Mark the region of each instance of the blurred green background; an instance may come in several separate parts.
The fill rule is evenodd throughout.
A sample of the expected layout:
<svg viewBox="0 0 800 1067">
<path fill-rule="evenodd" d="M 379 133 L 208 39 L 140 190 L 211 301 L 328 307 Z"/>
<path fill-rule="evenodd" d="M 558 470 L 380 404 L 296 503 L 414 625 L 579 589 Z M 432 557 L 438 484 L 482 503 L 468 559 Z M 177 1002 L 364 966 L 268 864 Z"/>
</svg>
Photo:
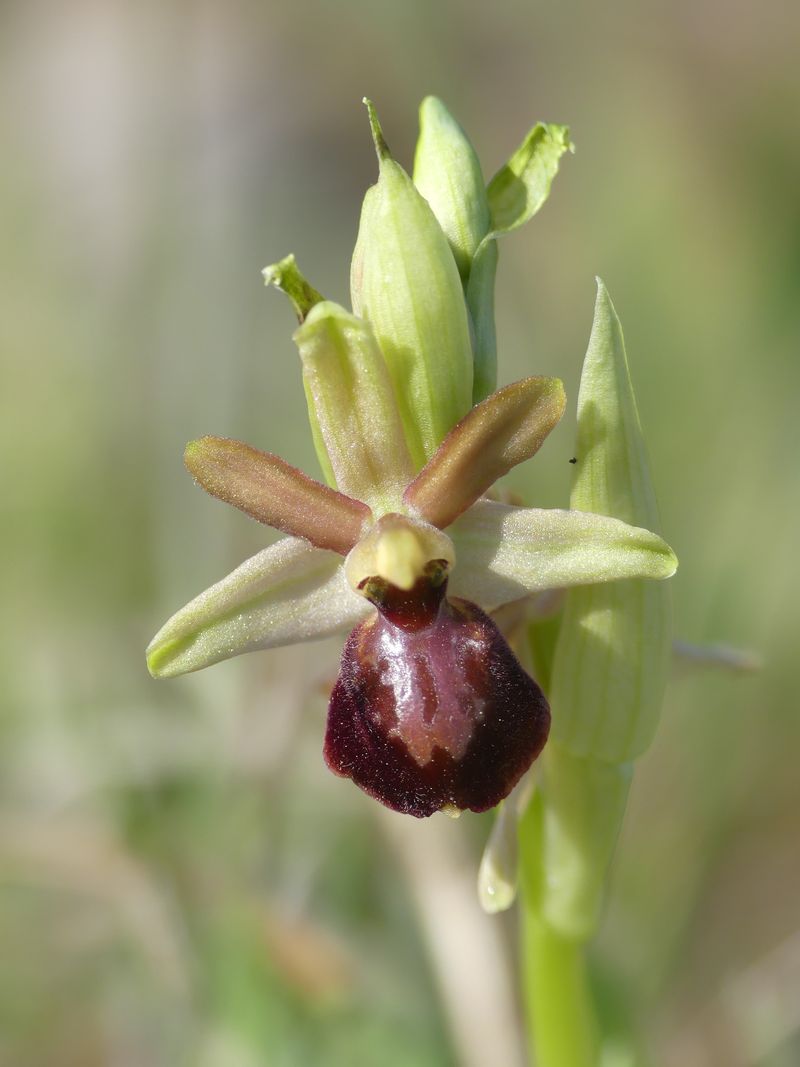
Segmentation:
<svg viewBox="0 0 800 1067">
<path fill-rule="evenodd" d="M 386 813 L 325 770 L 320 754 L 327 684 L 336 672 L 336 642 L 244 657 L 183 680 L 152 682 L 142 649 L 167 615 L 266 543 L 267 531 L 197 491 L 181 467 L 183 443 L 206 432 L 242 438 L 315 472 L 288 305 L 261 285 L 260 268 L 292 251 L 319 290 L 344 302 L 361 199 L 377 172 L 361 97 L 374 98 L 395 156 L 410 167 L 420 99 L 440 94 L 473 137 L 489 178 L 537 118 L 569 123 L 576 144 L 540 217 L 502 245 L 497 305 L 502 383 L 532 372 L 563 376 L 574 406 L 539 458 L 512 480 L 531 503 L 566 503 L 576 382 L 589 331 L 596 273 L 604 276 L 623 322 L 668 537 L 682 560 L 674 586 L 678 634 L 757 649 L 765 668 L 753 676 L 676 670 L 658 740 L 638 769 L 593 972 L 608 1026 L 632 1013 L 654 1063 L 677 1067 L 786 1067 L 800 1063 L 800 721 L 797 692 L 800 397 L 800 7 L 777 0 L 599 4 L 402 0 L 163 2 L 5 0 L 0 7 L 0 429 L 3 589 L 0 605 L 0 1061 L 4 1067 L 361 1067 L 520 1067 L 520 1036 L 513 984 L 514 916 L 484 918 L 474 898 L 475 871 L 490 819 L 413 821 Z"/>
</svg>

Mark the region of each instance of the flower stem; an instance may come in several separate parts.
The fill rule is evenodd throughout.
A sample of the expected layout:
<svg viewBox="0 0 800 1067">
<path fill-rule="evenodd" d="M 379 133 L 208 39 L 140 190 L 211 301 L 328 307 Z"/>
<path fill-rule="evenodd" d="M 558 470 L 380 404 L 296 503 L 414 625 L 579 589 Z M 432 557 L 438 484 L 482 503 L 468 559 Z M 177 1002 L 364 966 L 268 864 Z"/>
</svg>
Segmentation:
<svg viewBox="0 0 800 1067">
<path fill-rule="evenodd" d="M 536 1067 L 594 1067 L 597 1062 L 597 1039 L 594 1012 L 587 980 L 583 944 L 563 938 L 535 913 L 534 909 L 526 905 L 523 911 L 522 954 L 524 1003 L 530 1049 L 535 1050 Z"/>
<path fill-rule="evenodd" d="M 583 941 L 565 937 L 546 922 L 539 910 L 541 894 L 541 796 L 536 794 L 520 822 L 520 885 L 521 935 L 520 956 L 524 1010 L 531 1062 L 538 1067 L 597 1067 L 599 1050 L 597 1023 L 587 976 Z"/>
</svg>

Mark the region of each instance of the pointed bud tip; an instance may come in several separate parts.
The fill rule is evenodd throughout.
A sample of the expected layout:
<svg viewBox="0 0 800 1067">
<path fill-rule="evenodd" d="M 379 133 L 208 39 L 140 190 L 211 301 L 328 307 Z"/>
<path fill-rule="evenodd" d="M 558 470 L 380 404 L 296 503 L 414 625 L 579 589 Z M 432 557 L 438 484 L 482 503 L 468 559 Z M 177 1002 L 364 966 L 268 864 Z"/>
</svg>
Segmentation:
<svg viewBox="0 0 800 1067">
<path fill-rule="evenodd" d="M 379 163 L 387 159 L 391 159 L 391 153 L 384 137 L 374 104 L 370 99 L 365 96 L 361 99 L 367 110 L 374 144 Z"/>
<path fill-rule="evenodd" d="M 273 286 L 286 295 L 292 304 L 299 321 L 302 323 L 313 307 L 325 298 L 307 281 L 298 267 L 294 254 L 290 254 L 279 261 L 262 269 L 265 287 Z"/>
<path fill-rule="evenodd" d="M 296 270 L 296 262 L 294 254 L 291 253 L 281 260 L 262 269 L 262 275 L 266 286 L 274 285 L 279 288 L 281 288 L 283 280 L 287 272 Z"/>
<path fill-rule="evenodd" d="M 443 102 L 440 98 L 434 95 L 427 95 L 423 99 L 420 105 L 419 110 L 420 122 L 424 121 L 427 116 L 438 119 L 444 119 L 452 121 L 452 116 Z"/>
<path fill-rule="evenodd" d="M 603 279 L 598 275 L 595 276 L 596 290 L 596 297 L 599 302 L 602 299 L 610 302 L 610 299 L 607 287 Z"/>
</svg>

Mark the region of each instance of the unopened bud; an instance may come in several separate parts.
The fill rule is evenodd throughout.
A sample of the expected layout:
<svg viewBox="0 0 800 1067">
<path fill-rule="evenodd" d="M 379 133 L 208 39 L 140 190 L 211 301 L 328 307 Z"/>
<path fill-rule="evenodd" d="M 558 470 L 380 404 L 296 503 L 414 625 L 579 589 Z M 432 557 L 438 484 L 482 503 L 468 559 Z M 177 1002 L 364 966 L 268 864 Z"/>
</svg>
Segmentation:
<svg viewBox="0 0 800 1067">
<path fill-rule="evenodd" d="M 366 193 L 351 274 L 353 310 L 371 323 L 392 377 L 414 465 L 420 469 L 455 423 L 471 408 L 473 371 L 468 319 L 460 278 L 448 241 L 433 212 L 402 167 L 392 159 L 372 106 L 368 104 L 380 170 L 378 183 Z"/>
</svg>

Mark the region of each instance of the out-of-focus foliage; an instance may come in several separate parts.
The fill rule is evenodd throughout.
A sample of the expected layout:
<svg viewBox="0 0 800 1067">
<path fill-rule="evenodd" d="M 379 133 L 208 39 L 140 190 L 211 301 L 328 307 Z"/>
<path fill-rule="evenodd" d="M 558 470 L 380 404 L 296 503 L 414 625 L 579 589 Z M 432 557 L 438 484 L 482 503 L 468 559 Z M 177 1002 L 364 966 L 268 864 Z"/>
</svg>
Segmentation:
<svg viewBox="0 0 800 1067">
<path fill-rule="evenodd" d="M 497 281 L 500 384 L 531 373 L 563 376 L 573 405 L 592 315 L 595 273 L 606 279 L 621 317 L 667 536 L 682 560 L 674 588 L 678 632 L 688 640 L 733 642 L 759 649 L 766 667 L 753 677 L 675 673 L 657 741 L 637 771 L 595 970 L 608 1028 L 631 1006 L 659 1063 L 684 1067 L 783 1067 L 800 1059 L 800 880 L 797 698 L 800 334 L 799 14 L 777 0 L 754 6 L 711 0 L 665 6 L 444 2 L 144 3 L 80 0 L 62 5 L 10 0 L 0 9 L 0 313 L 3 596 L 0 600 L 0 1062 L 16 1067 L 388 1065 L 514 1063 L 505 922 L 472 912 L 474 873 L 487 819 L 399 824 L 324 769 L 321 753 L 325 685 L 335 672 L 336 643 L 256 655 L 177 682 L 152 682 L 142 652 L 160 619 L 266 542 L 266 530 L 202 496 L 181 468 L 184 442 L 209 432 L 248 440 L 316 473 L 288 308 L 263 287 L 259 269 L 293 250 L 319 290 L 344 303 L 361 199 L 377 172 L 361 96 L 375 99 L 396 158 L 411 167 L 419 99 L 436 92 L 468 130 L 490 175 L 536 119 L 569 123 L 578 152 L 566 159 L 551 200 L 527 230 L 504 241 Z M 569 413 L 536 463 L 537 506 L 567 503 L 573 430 Z"/>
</svg>

